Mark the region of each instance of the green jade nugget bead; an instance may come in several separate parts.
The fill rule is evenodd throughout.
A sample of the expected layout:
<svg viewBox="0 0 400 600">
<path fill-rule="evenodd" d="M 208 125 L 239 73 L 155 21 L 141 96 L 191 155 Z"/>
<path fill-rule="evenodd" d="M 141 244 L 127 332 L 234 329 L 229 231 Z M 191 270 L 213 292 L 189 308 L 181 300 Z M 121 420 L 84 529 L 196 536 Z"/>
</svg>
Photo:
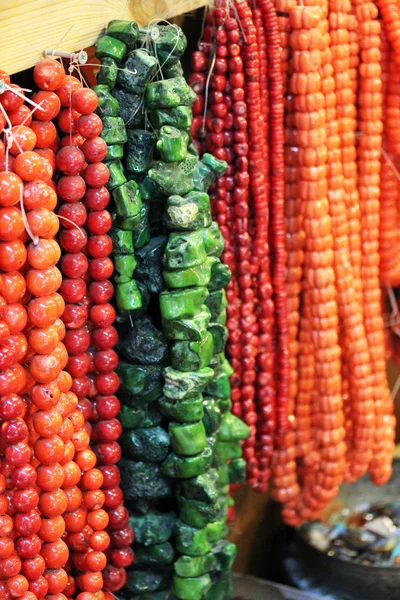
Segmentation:
<svg viewBox="0 0 400 600">
<path fill-rule="evenodd" d="M 106 34 L 115 38 L 123 42 L 127 45 L 128 49 L 131 50 L 135 47 L 138 39 L 139 33 L 139 28 L 137 24 L 133 21 L 121 20 L 113 20 L 108 23 Z"/>
<path fill-rule="evenodd" d="M 218 502 L 212 505 L 204 503 L 200 501 L 182 498 L 179 498 L 179 511 L 180 519 L 185 523 L 199 529 L 205 528 L 208 524 L 214 521 L 215 519 L 223 517 L 223 512 L 220 503 Z"/>
<path fill-rule="evenodd" d="M 130 92 L 141 95 L 145 92 L 147 85 L 153 77 L 157 68 L 157 60 L 147 52 L 141 49 L 136 49 L 131 52 L 121 66 L 122 70 L 118 72 L 117 82 L 121 87 Z"/>
<path fill-rule="evenodd" d="M 208 295 L 208 290 L 204 287 L 198 287 L 181 290 L 167 291 L 162 292 L 159 299 L 162 318 L 166 320 L 170 319 L 189 318 L 194 317 L 201 309 Z"/>
<path fill-rule="evenodd" d="M 156 404 L 152 404 L 142 407 L 134 408 L 122 404 L 120 411 L 117 417 L 124 431 L 125 430 L 153 427 L 160 425 L 162 416 L 157 408 Z"/>
<path fill-rule="evenodd" d="M 174 65 L 162 67 L 162 72 L 165 79 L 171 79 L 171 78 L 184 76 L 184 71 L 180 61 L 179 61 L 174 64 Z"/>
<path fill-rule="evenodd" d="M 179 482 L 179 493 L 183 496 L 189 499 L 198 500 L 210 504 L 215 504 L 218 500 L 219 497 L 217 488 L 219 487 L 218 472 L 216 469 L 211 469 L 206 472 L 194 478 Z"/>
<path fill-rule="evenodd" d="M 204 594 L 211 588 L 211 580 L 210 575 L 206 574 L 198 577 L 186 578 L 182 578 L 176 575 L 174 575 L 172 583 L 172 591 L 179 600 L 201 600 L 204 598 Z"/>
<path fill-rule="evenodd" d="M 214 157 L 213 155 L 206 153 L 197 164 L 196 170 L 194 178 L 196 191 L 207 192 L 210 187 L 215 181 L 216 179 L 224 174 L 227 168 L 227 163 Z"/>
<path fill-rule="evenodd" d="M 108 145 L 107 148 L 106 160 L 108 161 L 112 161 L 121 160 L 124 156 L 124 146 L 121 144 L 115 144 L 111 145 Z"/>
<path fill-rule="evenodd" d="M 192 456 L 179 456 L 174 453 L 170 453 L 166 460 L 162 463 L 161 468 L 162 473 L 166 476 L 175 479 L 185 479 L 194 477 L 206 471 L 211 466 L 212 460 L 212 450 L 207 446 L 203 451 L 196 455 Z"/>
<path fill-rule="evenodd" d="M 123 396 L 122 401 L 132 407 L 140 407 L 153 402 L 162 396 L 163 384 L 162 367 L 150 365 L 134 365 L 121 360 L 117 368 L 117 372 L 120 378 L 120 391 Z"/>
<path fill-rule="evenodd" d="M 214 291 L 219 289 L 223 289 L 227 287 L 231 279 L 231 272 L 228 265 L 223 264 L 219 259 L 212 265 L 211 276 L 208 286 L 210 291 Z"/>
<path fill-rule="evenodd" d="M 167 457 L 169 449 L 169 437 L 166 431 L 160 427 L 155 427 L 151 428 L 141 428 L 129 432 L 123 433 L 119 440 L 123 453 L 124 457 L 143 462 L 151 462 L 158 463 L 163 461 Z"/>
<path fill-rule="evenodd" d="M 184 77 L 177 77 L 175 78 L 162 80 L 150 83 L 146 89 L 146 103 L 149 111 L 162 108 L 173 108 L 182 105 L 190 107 L 196 99 L 196 94 L 188 84 Z"/>
<path fill-rule="evenodd" d="M 214 377 L 212 379 L 207 385 L 206 391 L 208 395 L 214 396 L 219 399 L 225 399 L 230 397 L 230 386 L 229 377 L 233 374 L 233 370 L 229 363 L 223 355 L 218 355 L 219 359 L 219 363 L 215 371 Z"/>
<path fill-rule="evenodd" d="M 140 218 L 140 211 L 142 207 L 142 203 L 139 189 L 137 183 L 134 181 L 130 181 L 121 185 L 112 191 L 112 196 L 115 203 L 117 212 L 120 217 L 134 218 L 139 224 Z"/>
<path fill-rule="evenodd" d="M 212 435 L 218 431 L 221 423 L 222 417 L 221 411 L 216 400 L 209 396 L 204 396 L 203 404 L 204 416 L 202 420 L 204 425 L 205 429 L 207 435 Z"/>
<path fill-rule="evenodd" d="M 171 497 L 172 491 L 170 481 L 165 478 L 161 472 L 160 466 L 156 463 L 147 463 L 130 460 L 122 457 L 119 463 L 119 467 L 121 475 L 121 487 L 124 493 L 125 499 L 128 501 L 140 499 L 145 500 L 153 500 Z"/>
<path fill-rule="evenodd" d="M 151 167 L 153 156 L 155 136 L 152 132 L 136 129 L 131 129 L 127 131 L 128 137 L 127 148 L 127 152 L 125 164 L 127 170 L 132 173 L 138 174 L 143 173 Z"/>
<path fill-rule="evenodd" d="M 145 570 L 136 569 L 127 571 L 127 578 L 125 586 L 125 589 L 134 594 L 153 593 L 170 585 L 170 578 L 169 573 L 162 571 L 157 572 L 149 569 Z"/>
<path fill-rule="evenodd" d="M 113 257 L 114 267 L 115 273 L 114 280 L 116 284 L 125 284 L 131 281 L 133 276 L 134 271 L 136 266 L 136 261 L 133 254 L 131 255 L 119 255 Z"/>
<path fill-rule="evenodd" d="M 198 370 L 208 366 L 210 364 L 213 354 L 213 339 L 212 334 L 208 333 L 201 341 L 179 341 L 173 344 L 170 349 L 171 355 L 171 366 L 175 369 L 188 372 Z"/>
<path fill-rule="evenodd" d="M 231 460 L 227 466 L 228 468 L 229 483 L 232 484 L 241 483 L 245 481 L 246 475 L 246 461 L 242 458 L 236 458 Z"/>
<path fill-rule="evenodd" d="M 101 85 L 107 85 L 110 89 L 114 88 L 116 83 L 118 72 L 118 65 L 116 61 L 110 57 L 106 56 L 101 59 L 101 64 L 99 72 L 97 76 L 97 83 Z"/>
<path fill-rule="evenodd" d="M 105 186 L 110 191 L 111 191 L 127 182 L 127 180 L 124 174 L 123 169 L 122 163 L 118 160 L 119 161 L 115 161 L 105 162 L 105 163 L 109 170 L 109 179 Z"/>
<path fill-rule="evenodd" d="M 167 228 L 174 231 L 194 231 L 201 228 L 209 227 L 212 220 L 210 206 L 210 200 L 208 194 L 193 191 L 183 197 L 176 195 L 169 196 L 166 205 L 163 220 Z"/>
<path fill-rule="evenodd" d="M 164 385 L 163 392 L 165 397 L 177 400 L 181 400 L 196 392 L 201 394 L 207 385 L 212 379 L 214 375 L 213 369 L 206 367 L 200 370 L 193 372 L 183 372 L 175 370 L 170 367 L 166 367 L 163 372 L 164 380 Z"/>
<path fill-rule="evenodd" d="M 113 243 L 113 252 L 114 256 L 127 255 L 133 255 L 134 249 L 132 231 L 126 231 L 116 227 L 114 227 L 110 230 L 109 234 Z"/>
<path fill-rule="evenodd" d="M 163 126 L 159 131 L 158 140 L 156 146 L 160 154 L 163 161 L 168 163 L 183 160 L 187 157 L 188 151 L 187 151 L 189 136 L 185 131 L 182 131 L 177 128 L 169 126 Z"/>
<path fill-rule="evenodd" d="M 165 398 L 158 399 L 158 403 L 160 411 L 164 416 L 172 420 L 184 423 L 190 423 L 202 420 L 204 416 L 203 399 L 201 394 L 197 394 L 192 397 L 183 400 L 175 401 Z"/>
<path fill-rule="evenodd" d="M 224 239 L 222 235 L 216 222 L 212 222 L 210 226 L 206 228 L 201 229 L 202 234 L 205 248 L 207 255 L 213 256 L 220 257 L 223 251 L 224 247 Z"/>
<path fill-rule="evenodd" d="M 184 269 L 198 266 L 203 264 L 207 260 L 207 255 L 203 238 L 202 230 L 198 230 L 190 233 L 170 233 L 164 256 L 163 265 L 169 269 Z"/>
<path fill-rule="evenodd" d="M 121 117 L 126 127 L 135 128 L 143 127 L 144 117 L 144 107 L 142 97 L 141 95 L 129 92 L 122 88 L 116 88 L 112 90 L 112 95 L 119 105 L 118 116 Z"/>
<path fill-rule="evenodd" d="M 173 547 L 169 541 L 162 544 L 156 544 L 149 547 L 145 547 L 135 546 L 135 567 L 153 567 L 157 570 L 164 565 L 171 565 L 174 561 L 175 555 Z"/>
<path fill-rule="evenodd" d="M 224 416 L 222 421 L 219 433 L 219 439 L 224 442 L 239 441 L 243 440 L 247 438 L 250 432 L 249 427 L 240 419 L 234 415 L 229 413 Z"/>
<path fill-rule="evenodd" d="M 96 57 L 101 59 L 105 57 L 109 57 L 113 59 L 118 62 L 122 60 L 127 51 L 127 45 L 122 41 L 108 35 L 106 35 L 99 39 L 96 45 L 95 52 Z"/>
<path fill-rule="evenodd" d="M 163 193 L 168 196 L 174 194 L 183 195 L 190 192 L 194 189 L 193 177 L 197 162 L 195 157 L 189 156 L 185 159 L 178 162 L 167 163 L 160 161 L 156 162 L 148 172 L 148 176 L 153 179 Z"/>
<path fill-rule="evenodd" d="M 203 451 L 206 446 L 206 438 L 204 424 L 200 421 L 199 422 L 186 424 L 178 423 L 169 423 L 169 431 L 172 450 L 177 454 L 181 456 L 193 456 Z"/>
<path fill-rule="evenodd" d="M 208 528 L 198 529 L 188 525 L 179 520 L 177 520 L 175 524 L 175 528 L 174 532 L 175 536 L 175 546 L 178 552 L 182 554 L 197 557 L 209 553 L 212 549 L 209 538 L 208 532 Z"/>
<path fill-rule="evenodd" d="M 122 118 L 114 116 L 106 116 L 102 117 L 103 125 L 103 129 L 100 135 L 108 145 L 119 144 L 124 144 L 127 140 L 127 135 L 124 122 Z"/>
<path fill-rule="evenodd" d="M 217 569 L 218 563 L 216 556 L 213 552 L 209 552 L 200 556 L 195 557 L 187 555 L 181 555 L 174 563 L 174 570 L 177 576 L 185 578 L 196 577 L 208 573 Z"/>
<path fill-rule="evenodd" d="M 98 107 L 96 111 L 103 121 L 105 118 L 118 117 L 119 105 L 118 101 L 111 95 L 110 89 L 108 85 L 100 84 L 102 85 L 97 85 L 92 88 L 96 93 L 98 97 Z M 108 143 L 106 139 L 107 144 L 111 144 L 113 142 L 109 142 Z M 116 142 L 119 143 L 125 143 L 123 142 Z"/>
<path fill-rule="evenodd" d="M 212 579 L 212 584 L 210 588 L 206 593 L 203 600 L 229 600 L 233 597 L 234 591 L 232 577 L 232 572 L 230 569 L 220 574 L 216 574 Z"/>
<path fill-rule="evenodd" d="M 156 182 L 146 175 L 145 175 L 142 180 L 139 184 L 140 192 L 141 190 L 142 199 L 147 201 L 150 203 L 156 203 L 160 202 L 164 203 L 166 199 L 166 195 L 161 191 L 161 189 Z"/>
<path fill-rule="evenodd" d="M 222 325 L 218 323 L 210 323 L 208 327 L 208 331 L 212 336 L 213 340 L 214 352 L 215 354 L 224 352 L 228 337 L 228 332 L 227 328 Z"/>
<path fill-rule="evenodd" d="M 149 242 L 150 238 L 149 215 L 150 208 L 148 204 L 142 200 L 142 207 L 140 211 L 140 221 L 138 225 L 133 232 L 133 244 L 136 249 L 140 249 Z"/>
<path fill-rule="evenodd" d="M 205 303 L 210 310 L 211 316 L 213 322 L 217 322 L 223 312 L 226 312 L 227 305 L 226 292 L 224 289 L 219 289 L 221 290 L 211 291 L 209 295 L 205 301 Z"/>
<path fill-rule="evenodd" d="M 207 335 L 207 328 L 210 322 L 210 313 L 207 307 L 204 304 L 200 311 L 192 318 L 186 318 L 167 320 L 162 320 L 163 331 L 168 339 L 179 340 L 185 340 L 200 341 Z M 198 289 L 196 288 L 188 288 L 191 289 Z"/>
<path fill-rule="evenodd" d="M 177 289 L 194 286 L 207 286 L 210 284 L 213 266 L 219 260 L 214 257 L 209 257 L 200 265 L 184 269 L 177 269 L 175 270 L 163 269 L 163 277 L 166 284 L 169 288 L 177 288 Z"/>
<path fill-rule="evenodd" d="M 150 122 L 154 128 L 159 129 L 166 124 L 189 132 L 192 121 L 192 111 L 190 106 L 181 105 L 170 109 L 167 108 L 150 111 L 148 114 Z"/>
<path fill-rule="evenodd" d="M 146 283 L 147 287 L 151 293 L 160 294 L 165 288 L 162 272 L 161 258 L 162 258 L 167 240 L 167 236 L 157 236 L 150 239 L 148 243 L 134 253 L 137 261 L 136 277 Z"/>
<path fill-rule="evenodd" d="M 155 27 L 148 25 L 141 30 L 140 39 L 141 44 L 147 46 L 150 39 L 154 48 L 154 52 L 158 59 L 162 67 L 175 65 L 184 53 L 187 46 L 187 40 L 181 28 L 173 24 L 165 25 L 157 24 Z"/>
<path fill-rule="evenodd" d="M 142 300 L 140 292 L 135 281 L 131 279 L 131 281 L 123 283 L 117 283 L 115 287 L 115 299 L 118 310 L 136 310 L 142 308 Z"/>
<path fill-rule="evenodd" d="M 135 515 L 131 513 L 129 520 L 129 525 L 135 530 L 135 542 L 146 547 L 161 544 L 165 544 L 171 537 L 173 533 L 176 521 L 176 516 L 174 512 L 163 513 L 153 510 L 143 515 Z"/>
</svg>

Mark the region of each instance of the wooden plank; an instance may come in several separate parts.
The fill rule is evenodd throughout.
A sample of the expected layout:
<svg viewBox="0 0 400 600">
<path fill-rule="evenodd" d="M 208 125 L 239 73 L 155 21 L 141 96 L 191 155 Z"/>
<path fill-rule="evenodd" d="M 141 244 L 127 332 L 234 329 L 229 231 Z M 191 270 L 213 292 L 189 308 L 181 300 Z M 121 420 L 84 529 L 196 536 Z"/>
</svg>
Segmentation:
<svg viewBox="0 0 400 600">
<path fill-rule="evenodd" d="M 0 68 L 11 74 L 21 71 L 34 65 L 42 58 L 44 49 L 55 49 L 72 52 L 85 48 L 94 44 L 103 31 L 109 20 L 116 19 L 134 20 L 143 26 L 154 19 L 168 19 L 208 4 L 208 0 L 35 0 L 0 0 L 0 25 L 1 37 Z"/>
</svg>

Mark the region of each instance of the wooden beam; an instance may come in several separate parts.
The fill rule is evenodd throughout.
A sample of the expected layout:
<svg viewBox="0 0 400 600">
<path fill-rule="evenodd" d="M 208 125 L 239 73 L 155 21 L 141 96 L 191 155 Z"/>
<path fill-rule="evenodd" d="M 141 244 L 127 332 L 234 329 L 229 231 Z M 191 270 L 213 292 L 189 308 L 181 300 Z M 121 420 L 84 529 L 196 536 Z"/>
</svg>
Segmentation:
<svg viewBox="0 0 400 600">
<path fill-rule="evenodd" d="M 142 26 L 154 19 L 168 19 L 208 4 L 208 0 L 28 0 L 0 0 L 0 23 L 1 39 L 0 68 L 11 74 L 21 71 L 34 65 L 42 58 L 44 49 L 55 49 L 72 52 L 88 47 L 95 43 L 109 21 L 113 19 L 120 19 L 136 21 Z"/>
</svg>

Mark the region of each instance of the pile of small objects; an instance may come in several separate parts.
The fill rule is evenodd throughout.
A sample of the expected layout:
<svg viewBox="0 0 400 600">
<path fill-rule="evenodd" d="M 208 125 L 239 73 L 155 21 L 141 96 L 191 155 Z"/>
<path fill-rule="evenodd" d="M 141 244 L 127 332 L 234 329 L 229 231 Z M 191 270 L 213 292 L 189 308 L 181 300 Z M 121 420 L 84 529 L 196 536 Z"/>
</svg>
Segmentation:
<svg viewBox="0 0 400 600">
<path fill-rule="evenodd" d="M 400 504 L 371 504 L 365 503 L 357 506 L 354 510 L 344 509 L 333 514 L 326 523 L 316 521 L 305 524 L 301 529 L 303 535 L 311 545 L 321 551 L 344 560 L 371 566 L 400 566 Z"/>
</svg>

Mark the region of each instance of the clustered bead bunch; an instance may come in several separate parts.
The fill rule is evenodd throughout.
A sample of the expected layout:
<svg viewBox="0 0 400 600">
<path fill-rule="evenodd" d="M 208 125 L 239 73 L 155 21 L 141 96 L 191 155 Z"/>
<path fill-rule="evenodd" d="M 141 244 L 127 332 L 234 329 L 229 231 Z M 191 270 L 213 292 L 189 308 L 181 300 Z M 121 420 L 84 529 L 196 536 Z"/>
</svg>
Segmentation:
<svg viewBox="0 0 400 600">
<path fill-rule="evenodd" d="M 50 597 L 101 600 L 122 586 L 126 576 L 123 568 L 132 562 L 133 553 L 119 550 L 124 546 L 116 539 L 126 526 L 126 516 L 116 463 L 121 455 L 117 442 L 121 429 L 116 417 L 120 405 L 114 394 L 119 385 L 116 354 L 112 349 L 116 342 L 116 331 L 111 327 L 116 313 L 109 302 L 113 296 L 111 251 L 112 241 L 106 234 L 111 225 L 111 216 L 104 210 L 110 197 L 105 187 L 110 173 L 104 163 L 106 147 L 101 137 L 102 122 L 95 112 L 98 103 L 96 93 L 82 87 L 79 80 L 65 73 L 63 66 L 55 60 L 44 60 L 35 67 L 33 75 L 39 90 L 31 99 L 2 72 L 1 77 L 7 88 L 0 98 L 2 137 L 1 148 L 0 199 L 2 226 L 0 235 L 1 309 L 0 387 L 1 491 L 2 532 L 0 578 L 4 598 L 19 597 L 29 600 Z M 90 402 L 90 418 L 103 421 L 92 428 L 86 411 Z"/>
</svg>

